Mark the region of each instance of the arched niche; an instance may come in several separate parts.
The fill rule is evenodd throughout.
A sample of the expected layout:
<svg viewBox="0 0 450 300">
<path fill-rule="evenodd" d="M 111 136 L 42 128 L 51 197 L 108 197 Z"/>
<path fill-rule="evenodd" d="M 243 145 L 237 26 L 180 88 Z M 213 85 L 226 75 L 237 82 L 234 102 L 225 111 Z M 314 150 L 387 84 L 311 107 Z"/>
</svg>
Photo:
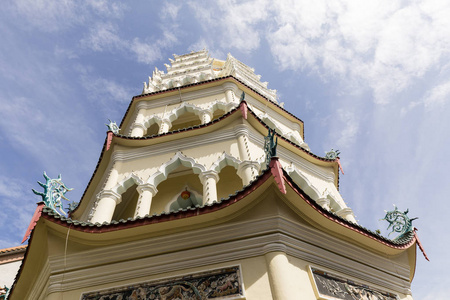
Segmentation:
<svg viewBox="0 0 450 300">
<path fill-rule="evenodd" d="M 143 181 L 135 174 L 131 174 L 124 179 L 119 182 L 112 190 L 117 193 L 121 195 L 121 202 L 116 205 L 112 219 L 117 221 L 123 219 L 134 218 L 135 212 L 139 197 L 139 193 L 137 191 L 137 186 L 143 184 Z"/>
<path fill-rule="evenodd" d="M 134 218 L 135 212 L 139 197 L 139 193 L 137 191 L 137 186 L 135 183 L 129 187 L 126 191 L 121 194 L 122 198 L 121 202 L 116 205 L 113 216 L 112 215 L 112 220 L 118 221 L 122 219 Z"/>
<path fill-rule="evenodd" d="M 177 200 L 183 190 L 187 187 L 193 192 L 195 190 L 195 204 L 198 204 L 198 200 L 202 201 L 202 195 L 198 191 L 202 191 L 203 186 L 199 178 L 198 174 L 195 174 L 193 168 L 190 166 L 186 166 L 182 164 L 178 164 L 176 168 L 170 170 L 166 178 L 157 185 L 158 193 L 153 197 L 152 204 L 150 211 L 150 214 L 158 214 L 164 211 L 166 212 L 170 210 L 173 202 Z"/>
<path fill-rule="evenodd" d="M 220 179 L 217 184 L 217 199 L 226 198 L 243 188 L 243 183 L 242 178 L 237 175 L 237 170 L 233 165 L 228 165 L 221 169 L 219 176 Z"/>
<path fill-rule="evenodd" d="M 201 124 L 201 118 L 202 110 L 196 106 L 188 103 L 183 103 L 181 106 L 173 110 L 167 117 L 171 121 L 172 125 L 169 131 L 173 131 L 194 126 Z"/>
<path fill-rule="evenodd" d="M 230 155 L 224 152 L 211 166 L 210 170 L 214 171 L 218 173 L 220 179 L 217 184 L 217 197 L 220 201 L 221 198 L 228 198 L 228 196 L 243 188 L 243 182 L 242 178 L 238 175 L 237 171 L 241 162 L 241 161 Z"/>
<path fill-rule="evenodd" d="M 153 116 L 144 122 L 144 126 L 146 127 L 146 131 L 144 134 L 144 136 L 148 136 L 155 135 L 159 133 L 160 123 L 161 123 L 161 119 L 156 116 Z"/>
<path fill-rule="evenodd" d="M 185 128 L 196 126 L 201 124 L 201 120 L 200 117 L 193 112 L 185 112 L 185 113 L 181 115 L 173 122 L 172 121 L 172 126 L 169 131 L 174 131 Z"/>
<path fill-rule="evenodd" d="M 203 197 L 200 192 L 188 185 L 185 185 L 169 202 L 166 206 L 165 211 L 177 211 L 181 209 L 185 209 L 191 207 L 201 206 L 203 202 Z M 187 193 L 188 191 L 189 197 L 183 197 L 183 193 Z"/>
</svg>

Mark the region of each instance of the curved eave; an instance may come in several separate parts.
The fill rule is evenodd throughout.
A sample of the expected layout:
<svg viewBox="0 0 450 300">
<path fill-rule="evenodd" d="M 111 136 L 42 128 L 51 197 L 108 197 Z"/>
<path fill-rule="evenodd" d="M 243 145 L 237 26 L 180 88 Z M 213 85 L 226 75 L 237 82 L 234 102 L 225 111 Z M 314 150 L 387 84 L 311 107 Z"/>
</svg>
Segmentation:
<svg viewBox="0 0 450 300">
<path fill-rule="evenodd" d="M 133 111 L 138 102 L 142 101 L 155 100 L 165 97 L 174 95 L 178 95 L 181 90 L 184 93 L 215 86 L 221 85 L 226 82 L 230 82 L 234 83 L 247 94 L 267 105 L 272 109 L 292 121 L 299 124 L 301 130 L 300 131 L 302 137 L 304 140 L 304 122 L 299 118 L 276 103 L 268 99 L 263 95 L 240 80 L 231 75 L 223 77 L 186 85 L 180 87 L 172 88 L 161 91 L 139 95 L 133 97 L 123 118 L 120 125 L 120 128 L 129 123 Z"/>
<path fill-rule="evenodd" d="M 106 151 L 108 142 L 106 139 L 98 162 L 95 170 L 85 190 L 78 206 L 69 216 L 81 217 L 77 213 L 80 208 L 83 212 L 89 204 L 85 200 L 90 190 L 95 188 L 100 182 L 102 176 L 96 176 L 97 173 L 103 174 L 106 170 L 111 156 L 114 151 L 114 145 L 118 145 L 128 147 L 135 147 L 135 148 L 159 144 L 182 138 L 202 135 L 219 129 L 231 123 L 239 118 L 243 118 L 242 107 L 245 105 L 249 113 L 247 116 L 247 121 L 264 136 L 267 134 L 268 125 L 263 121 L 248 107 L 244 101 L 237 107 L 220 117 L 208 123 L 178 130 L 156 135 L 140 137 L 133 137 L 116 134 L 112 134 L 110 149 Z M 339 172 L 337 160 L 332 160 L 318 156 L 276 133 L 279 138 L 279 145 L 297 154 L 308 161 L 315 164 L 326 167 L 332 167 L 335 175 L 335 184 L 338 189 L 339 185 Z"/>
<path fill-rule="evenodd" d="M 184 226 L 193 226 L 234 217 L 236 212 L 242 211 L 246 206 L 255 201 L 272 185 L 277 186 L 277 181 L 272 172 L 271 168 L 268 168 L 249 185 L 228 198 L 203 206 L 139 218 L 101 224 L 83 223 L 61 217 L 47 209 L 43 211 L 42 217 L 49 222 L 48 226 L 64 233 L 63 227 L 68 227 L 77 232 L 87 234 L 95 234 L 95 236 L 84 235 L 86 239 L 112 241 L 119 235 L 124 238 L 136 236 L 140 234 L 159 233 L 165 230 L 176 228 L 185 230 Z M 359 225 L 348 221 L 324 209 L 308 196 L 292 179 L 283 169 L 283 177 L 287 191 L 286 195 L 279 193 L 280 198 L 285 198 L 298 214 L 312 225 L 342 239 L 379 253 L 395 255 L 411 247 L 416 240 L 413 234 L 407 241 L 401 242 L 390 240 Z M 133 230 L 132 234 L 127 230 Z"/>
<path fill-rule="evenodd" d="M 104 245 L 136 239 L 145 236 L 156 236 L 176 230 L 185 231 L 195 227 L 203 227 L 215 222 L 219 223 L 233 218 L 238 214 L 258 202 L 262 194 L 272 187 L 276 188 L 280 186 L 280 180 L 275 177 L 274 172 L 275 167 L 272 163 L 270 168 L 268 168 L 249 185 L 228 198 L 204 206 L 140 218 L 107 224 L 85 224 L 61 217 L 49 209 L 44 209 L 38 222 L 32 232 L 25 255 L 11 290 L 13 295 L 29 259 L 34 261 L 36 257 L 29 257 L 32 251 L 35 255 L 40 252 L 39 245 L 46 242 L 42 239 L 45 235 L 36 240 L 34 236 L 38 230 L 42 236 L 43 230 L 51 230 L 62 238 L 66 237 L 67 231 L 71 229 L 71 240 L 87 244 L 98 245 Z M 282 176 L 286 189 L 286 194 L 278 193 L 279 197 L 284 201 L 301 217 L 307 221 L 313 226 L 341 239 L 374 252 L 386 255 L 396 255 L 406 251 L 410 252 L 411 280 L 414 274 L 415 264 L 415 247 L 416 239 L 414 235 L 407 241 L 403 243 L 395 242 L 379 235 L 359 225 L 350 222 L 322 208 L 305 193 L 283 169 Z M 276 161 L 277 157 L 271 160 Z M 25 282 L 21 282 L 22 287 Z"/>
<path fill-rule="evenodd" d="M 292 179 L 284 170 L 283 172 L 283 176 L 290 189 L 288 189 L 287 197 L 301 197 L 303 201 L 297 201 L 293 203 L 299 204 L 296 207 L 305 218 L 310 220 L 316 226 L 329 230 L 335 234 L 350 240 L 357 241 L 365 241 L 360 243 L 370 249 L 375 249 L 382 253 L 394 255 L 399 252 L 409 248 L 415 244 L 416 240 L 415 236 L 411 234 L 409 239 L 403 242 L 397 242 L 386 238 L 359 225 L 346 220 L 331 212 L 323 208 L 307 195 Z M 322 217 L 317 217 L 318 213 Z"/>
</svg>

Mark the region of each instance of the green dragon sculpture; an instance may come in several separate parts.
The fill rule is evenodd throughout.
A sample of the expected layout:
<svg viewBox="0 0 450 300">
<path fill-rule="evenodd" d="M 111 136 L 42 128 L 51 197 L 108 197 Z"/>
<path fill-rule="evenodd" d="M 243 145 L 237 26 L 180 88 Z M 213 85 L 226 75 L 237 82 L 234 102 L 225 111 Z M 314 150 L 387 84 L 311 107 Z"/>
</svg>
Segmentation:
<svg viewBox="0 0 450 300">
<path fill-rule="evenodd" d="M 276 149 L 278 141 L 278 136 L 274 141 L 275 134 L 275 130 L 270 128 L 268 130 L 268 135 L 263 139 L 265 139 L 264 148 L 266 155 L 266 163 L 268 166 L 269 162 L 270 164 L 271 158 L 276 156 Z"/>
<path fill-rule="evenodd" d="M 61 173 L 57 179 L 52 179 L 47 176 L 46 172 L 44 172 L 43 175 L 46 180 L 46 183 L 42 183 L 38 181 L 37 182 L 40 186 L 44 188 L 44 192 L 42 193 L 37 191 L 33 189 L 32 190 L 35 194 L 41 196 L 45 205 L 53 210 L 60 215 L 65 216 L 66 214 L 63 209 L 63 206 L 61 200 L 62 199 L 69 201 L 64 195 L 69 191 L 74 190 L 71 188 L 67 188 L 61 179 Z"/>
<path fill-rule="evenodd" d="M 407 215 L 409 211 L 408 209 L 403 212 L 399 211 L 396 205 L 394 205 L 394 210 L 386 213 L 385 217 L 380 220 L 385 220 L 389 223 L 388 230 L 392 227 L 392 230 L 389 235 L 395 232 L 400 234 L 392 240 L 399 240 L 414 230 L 414 228 L 412 225 L 412 221 L 419 218 L 414 218 L 410 219 Z"/>
</svg>

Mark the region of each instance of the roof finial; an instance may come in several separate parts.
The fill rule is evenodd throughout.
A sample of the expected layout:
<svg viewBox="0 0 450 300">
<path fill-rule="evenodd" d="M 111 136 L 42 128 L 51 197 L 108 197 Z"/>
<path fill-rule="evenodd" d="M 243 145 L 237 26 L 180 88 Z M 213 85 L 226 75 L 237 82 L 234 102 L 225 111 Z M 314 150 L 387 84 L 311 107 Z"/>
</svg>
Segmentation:
<svg viewBox="0 0 450 300">
<path fill-rule="evenodd" d="M 45 205 L 53 210 L 60 215 L 66 215 L 63 210 L 63 206 L 61 200 L 62 199 L 70 201 L 64 196 L 66 192 L 73 190 L 73 188 L 67 188 L 61 179 L 61 173 L 57 179 L 53 179 L 49 178 L 44 170 L 43 176 L 46 180 L 46 183 L 37 182 L 40 186 L 44 188 L 44 192 L 42 193 L 37 191 L 33 189 L 32 190 L 35 194 L 41 196 Z"/>
</svg>

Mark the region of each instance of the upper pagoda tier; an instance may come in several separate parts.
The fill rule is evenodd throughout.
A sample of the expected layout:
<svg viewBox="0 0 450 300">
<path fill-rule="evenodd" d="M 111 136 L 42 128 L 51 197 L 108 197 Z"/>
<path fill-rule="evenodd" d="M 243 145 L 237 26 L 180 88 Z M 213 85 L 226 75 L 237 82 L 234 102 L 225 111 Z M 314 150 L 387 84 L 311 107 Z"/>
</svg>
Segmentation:
<svg viewBox="0 0 450 300">
<path fill-rule="evenodd" d="M 183 55 L 174 55 L 174 59 L 169 59 L 172 65 L 165 64 L 167 72 L 161 71 L 156 68 L 153 72 L 152 77 L 149 77 L 149 82 L 144 82 L 144 88 L 142 94 L 145 94 L 165 90 L 203 81 L 224 77 L 231 75 L 245 83 L 247 85 L 261 94 L 271 101 L 277 103 L 276 90 L 268 89 L 267 82 L 260 82 L 261 76 L 254 73 L 254 69 L 244 64 L 236 59 L 230 54 L 228 54 L 226 61 L 215 59 L 210 57 L 207 50 L 202 50 L 197 52 L 193 52 Z"/>
</svg>

